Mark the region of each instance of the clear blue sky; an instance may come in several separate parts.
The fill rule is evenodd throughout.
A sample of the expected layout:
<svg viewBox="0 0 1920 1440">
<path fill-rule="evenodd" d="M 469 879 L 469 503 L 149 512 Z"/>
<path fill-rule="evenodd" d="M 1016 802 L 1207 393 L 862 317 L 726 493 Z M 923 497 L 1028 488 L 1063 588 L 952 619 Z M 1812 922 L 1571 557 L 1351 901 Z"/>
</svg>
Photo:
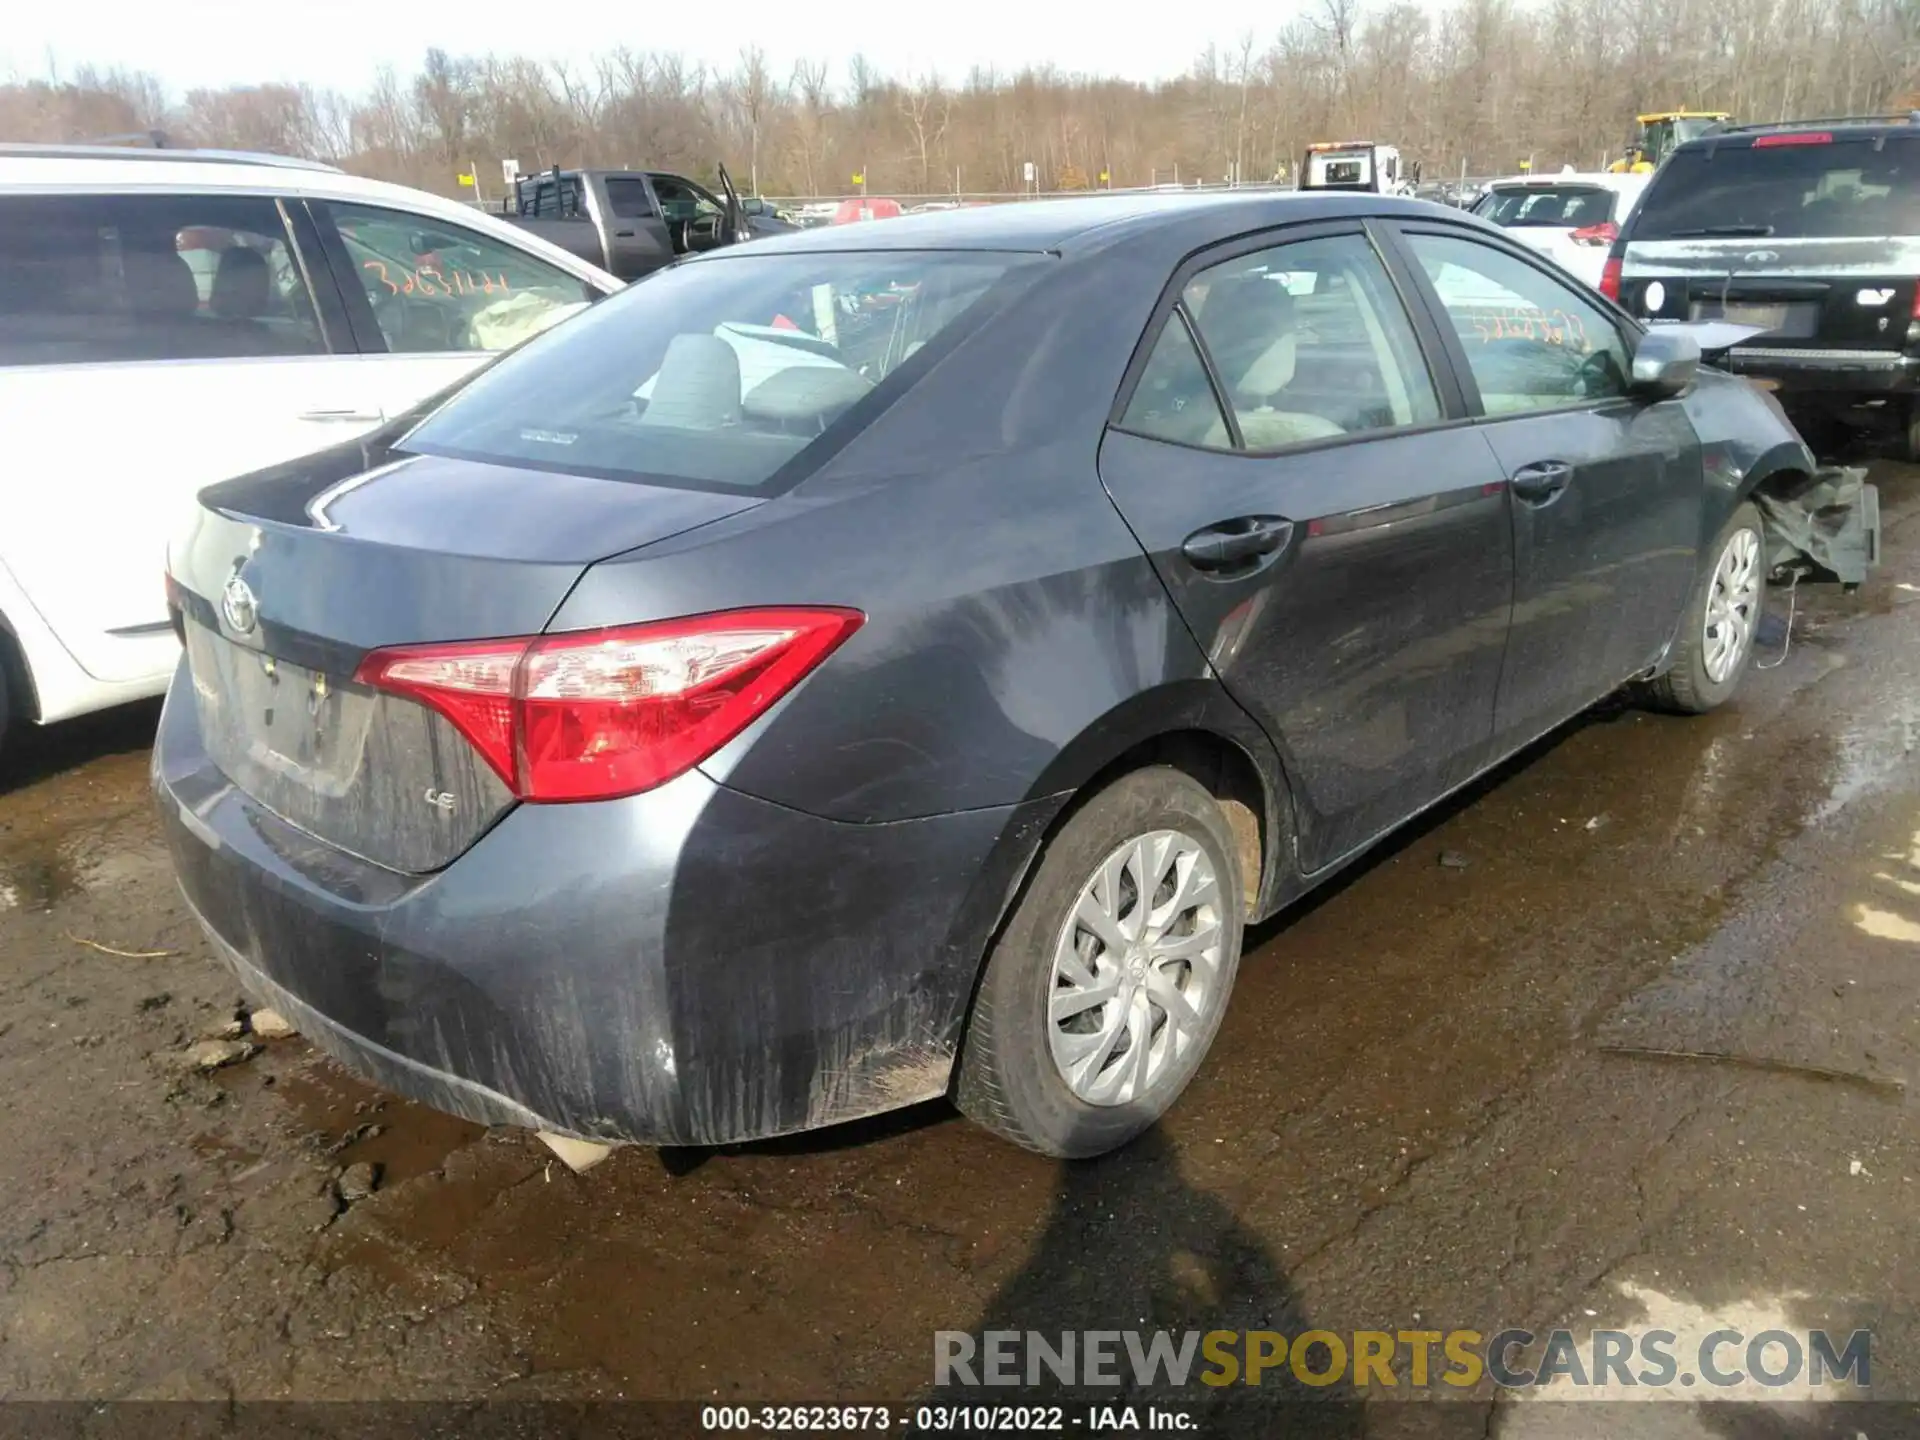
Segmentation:
<svg viewBox="0 0 1920 1440">
<path fill-rule="evenodd" d="M 1181 74 L 1209 42 L 1231 49 L 1250 30 L 1265 47 L 1300 1 L 1215 0 L 1194 12 L 1160 11 L 1151 23 L 1127 19 L 1124 5 L 1067 7 L 1022 0 L 716 0 L 697 4 L 644 4 L 631 0 L 562 0 L 549 7 L 528 7 L 523 0 L 474 0 L 424 9 L 387 0 L 317 0 L 277 5 L 271 0 L 170 0 L 169 4 L 14 0 L 0 38 L 0 71 L 27 78 L 46 75 L 49 55 L 63 72 L 87 63 L 148 69 L 174 90 L 259 80 L 292 80 L 357 91 L 382 62 L 407 71 L 432 44 L 457 54 L 522 53 L 547 58 L 585 59 L 614 46 L 671 51 L 712 64 L 730 67 L 748 36 L 759 42 L 780 74 L 801 58 L 829 60 L 836 81 L 845 81 L 845 62 L 858 51 L 888 75 L 919 76 L 932 69 L 957 80 L 976 62 L 1006 67 L 1051 62 L 1062 69 L 1146 80 Z"/>
</svg>

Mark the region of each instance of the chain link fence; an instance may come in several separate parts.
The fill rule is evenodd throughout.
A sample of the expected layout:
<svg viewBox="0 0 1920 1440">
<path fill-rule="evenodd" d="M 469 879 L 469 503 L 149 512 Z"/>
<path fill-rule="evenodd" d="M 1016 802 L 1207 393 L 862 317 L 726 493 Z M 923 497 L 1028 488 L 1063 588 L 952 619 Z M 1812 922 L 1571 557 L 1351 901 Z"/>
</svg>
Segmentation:
<svg viewBox="0 0 1920 1440">
<path fill-rule="evenodd" d="M 826 224 L 850 204 L 891 215 L 896 204 L 902 214 L 1031 201 L 1068 201 L 1106 194 L 1203 193 L 1238 191 L 1253 193 L 1290 192 L 1296 187 L 1290 182 L 1238 183 L 1213 182 L 1130 186 L 1104 186 L 1092 189 L 919 193 L 903 191 L 879 191 L 802 195 L 769 193 L 751 197 L 804 224 Z M 1416 189 L 1420 197 L 1465 206 L 1500 176 L 1467 176 L 1422 184 Z M 466 204 L 497 214 L 510 207 L 507 195 L 494 195 L 481 200 L 466 196 Z"/>
<path fill-rule="evenodd" d="M 849 204 L 890 211 L 896 203 L 904 213 L 1032 201 L 1067 201 L 1105 194 L 1212 193 L 1231 191 L 1255 193 L 1291 192 L 1295 187 L 1292 183 L 1199 183 L 1101 187 L 1097 189 L 952 192 L 928 194 L 899 191 L 817 195 L 762 195 L 763 202 L 802 221 L 825 223 Z M 1421 196 L 1447 203 L 1468 204 L 1499 176 L 1473 176 L 1423 184 L 1416 190 Z"/>
</svg>

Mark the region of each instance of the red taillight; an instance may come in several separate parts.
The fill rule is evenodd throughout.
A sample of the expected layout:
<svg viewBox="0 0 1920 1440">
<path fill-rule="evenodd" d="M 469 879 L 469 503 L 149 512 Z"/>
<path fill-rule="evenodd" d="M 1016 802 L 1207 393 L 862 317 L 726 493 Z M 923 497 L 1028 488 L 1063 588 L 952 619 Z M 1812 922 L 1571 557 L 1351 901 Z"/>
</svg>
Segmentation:
<svg viewBox="0 0 1920 1440">
<path fill-rule="evenodd" d="M 1604 296 L 1617 302 L 1620 298 L 1622 270 L 1622 260 L 1618 257 L 1609 257 L 1604 264 L 1600 280 L 1599 289 Z"/>
<path fill-rule="evenodd" d="M 1758 136 L 1752 141 L 1753 148 L 1768 148 L 1785 146 L 1820 145 L 1833 143 L 1833 135 L 1829 132 L 1786 132 Z"/>
<path fill-rule="evenodd" d="M 1570 237 L 1574 243 L 1588 246 L 1611 245 L 1618 237 L 1618 226 L 1610 221 L 1574 230 Z"/>
<path fill-rule="evenodd" d="M 368 654 L 355 676 L 360 683 L 418 700 L 450 719 L 522 800 L 550 802 L 607 799 L 638 793 L 673 779 L 711 755 L 785 694 L 865 621 L 860 612 L 834 608 L 781 608 L 736 611 L 607 630 L 456 644 L 396 647 Z"/>
</svg>

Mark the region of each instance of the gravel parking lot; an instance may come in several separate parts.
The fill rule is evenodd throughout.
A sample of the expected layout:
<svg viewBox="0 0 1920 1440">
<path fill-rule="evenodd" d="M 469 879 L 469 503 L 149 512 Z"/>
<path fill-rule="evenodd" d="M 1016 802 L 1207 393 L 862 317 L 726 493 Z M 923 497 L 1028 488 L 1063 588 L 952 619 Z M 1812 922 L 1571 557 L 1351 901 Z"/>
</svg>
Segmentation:
<svg viewBox="0 0 1920 1440">
<path fill-rule="evenodd" d="M 150 706 L 23 737 L 0 780 L 0 1259 L 0 1391 L 13 1398 L 595 1398 L 904 1400 L 927 1390 L 936 1329 L 1571 1326 L 1872 1328 L 1876 1394 L 1920 1397 L 1920 1144 L 1906 1099 L 1920 1064 L 1920 608 L 1920 470 L 1881 466 L 1888 556 L 1860 594 L 1806 593 L 1783 662 L 1777 638 L 1733 706 L 1698 721 L 1603 705 L 1404 836 L 1359 872 L 1253 936 L 1222 1038 L 1196 1084 L 1157 1133 L 1107 1160 L 1065 1167 L 1006 1147 L 938 1106 L 797 1140 L 711 1153 L 630 1150 L 575 1176 L 529 1135 L 476 1127 L 380 1095 L 292 1038 L 237 1039 L 247 1058 L 202 1073 L 194 1048 L 235 1019 L 238 997 L 179 904 L 145 790 Z M 1484 1403 L 1456 1407 L 1471 1434 L 1560 1434 L 1560 1407 Z M 1666 1406 L 1675 1434 L 1743 1433 L 1712 1407 Z M 1392 1434 L 1392 1406 L 1338 1423 Z"/>
</svg>

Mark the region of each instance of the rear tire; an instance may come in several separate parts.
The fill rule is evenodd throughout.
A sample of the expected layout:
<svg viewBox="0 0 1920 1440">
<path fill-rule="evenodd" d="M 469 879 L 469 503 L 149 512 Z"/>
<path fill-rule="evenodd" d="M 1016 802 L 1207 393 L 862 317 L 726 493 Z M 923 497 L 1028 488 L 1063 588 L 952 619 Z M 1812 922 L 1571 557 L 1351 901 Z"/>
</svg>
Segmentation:
<svg viewBox="0 0 1920 1440">
<path fill-rule="evenodd" d="M 1244 896 L 1234 837 L 1214 796 L 1182 771 L 1157 765 L 1128 774 L 1084 803 L 1049 843 L 991 954 L 974 1004 L 955 1089 L 956 1104 L 971 1118 L 1020 1146 L 1054 1157 L 1087 1158 L 1118 1148 L 1152 1125 L 1185 1089 L 1211 1045 L 1230 998 L 1241 949 Z"/>
<path fill-rule="evenodd" d="M 1899 447 L 1900 458 L 1907 463 L 1920 463 L 1920 398 L 1908 402 L 1903 425 L 1899 437 Z"/>
<path fill-rule="evenodd" d="M 1740 505 L 1709 548 L 1682 619 L 1670 669 L 1646 685 L 1646 697 L 1653 706 L 1677 713 L 1700 714 L 1714 709 L 1733 695 L 1752 659 L 1754 639 L 1766 599 L 1765 531 L 1759 511 L 1750 503 Z"/>
</svg>

